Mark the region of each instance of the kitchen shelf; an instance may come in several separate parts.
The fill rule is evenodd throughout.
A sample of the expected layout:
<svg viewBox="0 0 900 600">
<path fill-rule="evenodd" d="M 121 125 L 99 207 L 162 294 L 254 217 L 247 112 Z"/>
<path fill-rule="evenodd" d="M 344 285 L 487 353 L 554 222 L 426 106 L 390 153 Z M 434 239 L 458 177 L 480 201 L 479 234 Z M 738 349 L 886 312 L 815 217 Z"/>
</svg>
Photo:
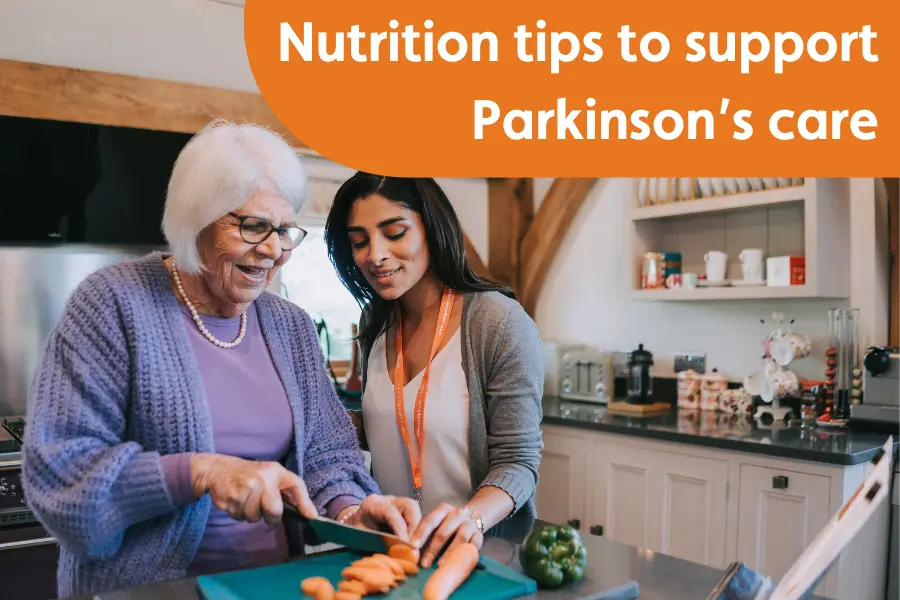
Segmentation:
<svg viewBox="0 0 900 600">
<path fill-rule="evenodd" d="M 686 200 L 650 206 L 634 207 L 632 213 L 632 221 L 664 218 L 735 210 L 802 201 L 806 199 L 807 187 L 801 184 L 796 186 L 756 191 L 691 200 Z"/>
<path fill-rule="evenodd" d="M 800 185 L 639 207 L 634 197 L 631 212 L 631 249 L 634 268 L 632 282 L 632 300 L 641 302 L 684 301 L 784 300 L 796 298 L 848 299 L 850 294 L 850 180 L 842 178 L 805 178 Z M 765 257 L 782 256 L 804 256 L 806 264 L 806 280 L 803 286 L 775 287 L 734 287 L 658 289 L 641 290 L 641 261 L 646 253 L 680 253 L 682 257 L 682 272 L 703 273 L 705 269 L 703 258 L 707 251 L 720 250 L 728 255 L 726 278 L 739 280 L 742 276 L 739 256 L 742 249 L 761 248 Z"/>
<path fill-rule="evenodd" d="M 632 295 L 633 299 L 644 302 L 649 301 L 698 301 L 731 300 L 784 299 L 799 298 L 825 298 L 829 295 L 818 294 L 807 285 L 800 286 L 770 287 L 764 285 L 749 287 L 727 287 L 663 289 L 633 290 Z M 840 299 L 840 294 L 833 296 Z"/>
</svg>

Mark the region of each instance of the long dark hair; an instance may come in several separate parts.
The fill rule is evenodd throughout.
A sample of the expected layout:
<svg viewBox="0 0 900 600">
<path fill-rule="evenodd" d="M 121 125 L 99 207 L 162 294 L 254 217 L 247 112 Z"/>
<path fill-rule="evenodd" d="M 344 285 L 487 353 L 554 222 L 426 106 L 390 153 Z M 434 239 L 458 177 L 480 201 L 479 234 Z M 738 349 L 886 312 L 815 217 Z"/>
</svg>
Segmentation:
<svg viewBox="0 0 900 600">
<path fill-rule="evenodd" d="M 355 201 L 377 194 L 418 213 L 423 222 L 432 271 L 440 282 L 461 293 L 470 292 L 497 291 L 514 299 L 514 293 L 509 287 L 495 281 L 479 277 L 470 266 L 466 254 L 462 228 L 448 197 L 437 182 L 430 178 L 401 178 L 385 177 L 358 171 L 341 186 L 337 192 L 325 226 L 325 237 L 330 259 L 340 279 L 359 304 L 364 316 L 361 320 L 357 337 L 365 347 L 371 347 L 377 337 L 392 326 L 395 313 L 394 301 L 384 300 L 370 285 L 354 261 L 352 248 L 347 232 L 349 215 Z"/>
</svg>

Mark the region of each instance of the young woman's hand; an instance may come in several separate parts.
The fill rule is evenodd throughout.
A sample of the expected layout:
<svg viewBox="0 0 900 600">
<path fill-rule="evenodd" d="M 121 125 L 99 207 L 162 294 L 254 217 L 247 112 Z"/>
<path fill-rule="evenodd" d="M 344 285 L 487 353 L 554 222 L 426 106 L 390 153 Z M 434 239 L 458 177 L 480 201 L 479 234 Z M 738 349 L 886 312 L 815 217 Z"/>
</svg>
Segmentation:
<svg viewBox="0 0 900 600">
<path fill-rule="evenodd" d="M 464 507 L 457 507 L 444 503 L 437 507 L 422 520 L 414 534 L 412 541 L 414 545 L 420 546 L 434 533 L 427 547 L 422 547 L 420 564 L 424 568 L 428 568 L 433 562 L 435 557 L 449 541 L 448 549 L 457 544 L 469 542 L 480 548 L 483 542 L 483 537 L 470 510 Z"/>
<path fill-rule="evenodd" d="M 258 462 L 220 454 L 194 454 L 191 463 L 191 477 L 193 493 L 198 497 L 208 492 L 214 505 L 227 512 L 236 520 L 256 522 L 262 518 L 271 525 L 281 520 L 284 510 L 282 495 L 286 496 L 306 518 L 318 517 L 318 512 L 310 499 L 304 482 L 299 476 L 275 462 Z"/>
<path fill-rule="evenodd" d="M 347 523 L 375 530 L 388 529 L 395 535 L 407 541 L 410 539 L 410 533 L 416 530 L 421 520 L 421 512 L 419 504 L 414 500 L 409 498 L 384 495 L 370 495 L 362 503 L 357 510 L 346 519 Z"/>
</svg>

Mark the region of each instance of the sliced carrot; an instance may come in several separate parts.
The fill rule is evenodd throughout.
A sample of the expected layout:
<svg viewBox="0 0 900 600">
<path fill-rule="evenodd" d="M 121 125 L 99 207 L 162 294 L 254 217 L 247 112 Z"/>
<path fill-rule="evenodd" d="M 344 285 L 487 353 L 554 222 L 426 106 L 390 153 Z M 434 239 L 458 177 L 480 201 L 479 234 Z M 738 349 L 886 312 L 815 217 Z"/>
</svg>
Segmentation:
<svg viewBox="0 0 900 600">
<path fill-rule="evenodd" d="M 383 593 L 383 591 L 389 589 L 394 582 L 394 575 L 385 569 L 364 567 L 355 567 L 351 566 L 342 571 L 342 576 L 346 579 L 359 580 L 367 587 L 367 593 Z"/>
<path fill-rule="evenodd" d="M 397 544 L 392 546 L 388 550 L 388 556 L 392 558 L 406 560 L 418 565 L 420 557 L 420 551 L 409 546 Z"/>
<path fill-rule="evenodd" d="M 334 600 L 362 600 L 363 595 L 347 591 L 337 591 L 334 596 Z"/>
<path fill-rule="evenodd" d="M 327 583 L 330 587 L 330 581 L 324 577 L 317 576 L 304 579 L 301 583 L 301 589 L 303 593 L 311 596 L 315 596 L 318 589 L 323 583 Z"/>
<path fill-rule="evenodd" d="M 404 568 L 400 565 L 396 559 L 384 554 L 374 554 L 371 558 L 384 564 L 397 576 L 401 576 L 405 574 Z"/>
<path fill-rule="evenodd" d="M 418 573 L 419 569 L 416 563 L 406 560 L 397 558 L 399 559 L 394 559 L 402 568 L 406 575 L 414 575 Z"/>
<path fill-rule="evenodd" d="M 373 557 L 366 557 L 352 562 L 352 566 L 357 566 L 380 569 L 390 573 L 393 575 L 395 574 L 394 570 L 388 565 L 381 561 Z"/>
<path fill-rule="evenodd" d="M 338 583 L 338 589 L 341 591 L 359 595 L 362 596 L 366 594 L 367 588 L 361 581 L 355 580 L 344 580 Z"/>
<path fill-rule="evenodd" d="M 467 579 L 478 563 L 479 555 L 478 549 L 472 543 L 465 543 L 453 547 L 443 556 L 437 568 L 427 581 L 423 593 L 423 600 L 447 600 L 454 591 Z"/>
<path fill-rule="evenodd" d="M 330 581 L 326 581 L 319 584 L 315 592 L 315 600 L 334 600 L 335 591 Z"/>
</svg>

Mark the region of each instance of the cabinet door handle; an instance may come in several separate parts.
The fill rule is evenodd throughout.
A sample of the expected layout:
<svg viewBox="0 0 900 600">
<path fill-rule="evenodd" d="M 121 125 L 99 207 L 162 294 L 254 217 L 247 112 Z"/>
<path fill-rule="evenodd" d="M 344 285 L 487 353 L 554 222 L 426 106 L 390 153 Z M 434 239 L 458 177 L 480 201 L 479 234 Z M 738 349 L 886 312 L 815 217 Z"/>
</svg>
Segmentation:
<svg viewBox="0 0 900 600">
<path fill-rule="evenodd" d="M 597 536 L 603 536 L 603 526 L 601 525 L 595 525 L 590 528 L 590 534 Z"/>
<path fill-rule="evenodd" d="M 580 529 L 580 520 L 578 519 L 572 519 L 568 521 L 567 520 L 567 524 L 575 529 Z"/>
<path fill-rule="evenodd" d="M 788 478 L 785 476 L 774 476 L 772 483 L 774 489 L 788 489 Z"/>
<path fill-rule="evenodd" d="M 0 543 L 0 551 L 5 551 L 17 549 L 41 546 L 55 544 L 56 540 L 50 536 L 45 538 L 41 538 L 2 543 Z"/>
</svg>

